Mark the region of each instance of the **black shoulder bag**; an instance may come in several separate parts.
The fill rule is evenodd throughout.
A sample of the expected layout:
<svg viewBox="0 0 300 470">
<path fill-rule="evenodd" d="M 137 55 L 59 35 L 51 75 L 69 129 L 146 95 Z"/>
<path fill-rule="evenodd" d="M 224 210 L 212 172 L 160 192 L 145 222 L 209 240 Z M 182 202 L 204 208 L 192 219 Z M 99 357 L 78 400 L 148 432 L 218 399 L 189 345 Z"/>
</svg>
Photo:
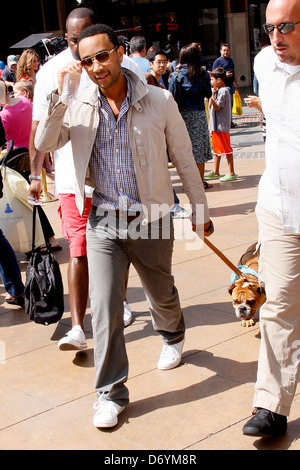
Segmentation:
<svg viewBox="0 0 300 470">
<path fill-rule="evenodd" d="M 35 250 L 35 234 L 37 206 L 33 205 L 33 212 L 32 247 L 32 252 L 26 272 L 25 293 L 25 311 L 35 323 L 47 325 L 58 322 L 62 317 L 64 310 L 63 284 L 59 264 L 50 252 L 51 248 L 48 240 L 44 233 L 45 240 L 47 251 L 45 255 L 42 255 L 39 250 Z"/>
</svg>

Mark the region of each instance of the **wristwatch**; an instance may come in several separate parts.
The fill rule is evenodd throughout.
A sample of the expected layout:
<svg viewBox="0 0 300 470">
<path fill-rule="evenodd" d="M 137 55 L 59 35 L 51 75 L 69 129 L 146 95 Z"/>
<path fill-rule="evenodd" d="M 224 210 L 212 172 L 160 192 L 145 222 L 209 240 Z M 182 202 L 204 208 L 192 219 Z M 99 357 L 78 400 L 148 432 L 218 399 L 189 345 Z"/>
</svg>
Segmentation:
<svg viewBox="0 0 300 470">
<path fill-rule="evenodd" d="M 29 177 L 29 181 L 36 180 L 42 180 L 42 176 L 41 175 L 37 176 L 34 176 L 30 175 Z"/>
</svg>

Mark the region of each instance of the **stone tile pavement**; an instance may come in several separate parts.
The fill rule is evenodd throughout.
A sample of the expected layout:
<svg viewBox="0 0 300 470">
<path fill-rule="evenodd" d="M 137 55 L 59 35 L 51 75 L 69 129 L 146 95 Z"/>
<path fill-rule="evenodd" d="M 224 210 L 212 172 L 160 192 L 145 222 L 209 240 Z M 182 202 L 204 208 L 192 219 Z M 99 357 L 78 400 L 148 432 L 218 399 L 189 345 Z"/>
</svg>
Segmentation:
<svg viewBox="0 0 300 470">
<path fill-rule="evenodd" d="M 88 307 L 85 321 L 89 348 L 84 352 L 59 352 L 56 342 L 71 328 L 67 283 L 68 245 L 62 237 L 57 210 L 58 202 L 45 203 L 45 209 L 50 219 L 63 250 L 57 254 L 65 284 L 65 313 L 59 324 L 44 327 L 30 322 L 23 310 L 6 304 L 4 287 L 0 284 L 0 450 L 102 450 L 109 454 L 126 451 L 128 455 L 146 455 L 154 451 L 179 451 L 183 454 L 198 455 L 199 450 L 300 450 L 300 396 L 297 390 L 286 435 L 276 439 L 258 439 L 242 436 L 242 427 L 252 413 L 252 400 L 260 339 L 259 320 L 254 327 L 244 328 L 235 316 L 227 290 L 230 283 L 231 270 L 207 247 L 188 238 L 182 239 L 184 220 L 175 220 L 176 238 L 173 262 L 173 272 L 180 295 L 187 329 L 182 364 L 172 371 L 159 371 L 156 366 L 162 345 L 160 338 L 153 330 L 143 289 L 135 270 L 131 267 L 128 291 L 128 299 L 134 315 L 133 323 L 124 330 L 130 367 L 128 385 L 131 403 L 122 414 L 116 427 L 106 431 L 95 429 L 92 424 L 93 410 L 92 406 L 95 400 L 94 381 L 93 344 L 90 307 Z M 241 255 L 257 238 L 257 225 L 254 211 L 257 197 L 257 186 L 264 167 L 263 148 L 258 116 L 244 109 L 244 116 L 235 119 L 238 125 L 231 133 L 235 154 L 235 164 L 238 180 L 228 183 L 212 182 L 213 187 L 206 191 L 216 231 L 210 239 L 233 263 L 237 263 Z M 182 206 L 188 202 L 175 169 L 171 169 L 170 174 Z M 22 275 L 25 281 L 26 258 L 23 254 L 18 254 Z M 53 183 L 48 180 L 48 191 L 53 192 Z M 206 171 L 212 171 L 212 161 L 206 165 Z M 226 171 L 226 161 L 221 163 L 221 171 Z"/>
</svg>

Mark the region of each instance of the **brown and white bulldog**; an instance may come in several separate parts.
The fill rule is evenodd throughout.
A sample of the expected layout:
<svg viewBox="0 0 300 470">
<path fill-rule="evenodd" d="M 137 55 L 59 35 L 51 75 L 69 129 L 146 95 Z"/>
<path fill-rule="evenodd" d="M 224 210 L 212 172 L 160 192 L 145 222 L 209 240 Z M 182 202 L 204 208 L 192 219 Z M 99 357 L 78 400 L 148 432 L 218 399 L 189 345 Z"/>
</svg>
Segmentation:
<svg viewBox="0 0 300 470">
<path fill-rule="evenodd" d="M 266 300 L 266 296 L 264 286 L 258 281 L 258 256 L 256 252 L 256 244 L 252 244 L 247 250 L 240 260 L 238 269 L 241 269 L 241 276 L 236 279 L 229 288 L 228 290 L 232 298 L 233 305 L 237 317 L 242 320 L 241 323 L 242 326 L 251 326 L 255 324 L 253 317 L 255 313 Z M 251 273 L 252 269 L 254 273 Z"/>
</svg>

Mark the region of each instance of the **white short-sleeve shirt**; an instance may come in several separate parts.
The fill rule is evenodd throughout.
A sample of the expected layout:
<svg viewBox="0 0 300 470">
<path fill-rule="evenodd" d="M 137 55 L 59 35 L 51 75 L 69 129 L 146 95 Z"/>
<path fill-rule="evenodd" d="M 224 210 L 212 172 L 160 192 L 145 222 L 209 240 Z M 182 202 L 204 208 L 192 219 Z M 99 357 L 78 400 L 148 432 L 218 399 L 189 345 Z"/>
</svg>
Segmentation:
<svg viewBox="0 0 300 470">
<path fill-rule="evenodd" d="M 271 211 L 282 219 L 284 233 L 300 234 L 300 100 L 300 66 L 290 66 L 280 62 L 273 48 L 269 46 L 261 51 L 255 58 L 254 70 L 259 84 L 259 95 L 262 103 L 262 107 L 266 120 L 266 144 L 265 148 L 266 160 L 266 167 L 260 181 L 258 195 L 258 204 L 266 209 Z"/>
</svg>

